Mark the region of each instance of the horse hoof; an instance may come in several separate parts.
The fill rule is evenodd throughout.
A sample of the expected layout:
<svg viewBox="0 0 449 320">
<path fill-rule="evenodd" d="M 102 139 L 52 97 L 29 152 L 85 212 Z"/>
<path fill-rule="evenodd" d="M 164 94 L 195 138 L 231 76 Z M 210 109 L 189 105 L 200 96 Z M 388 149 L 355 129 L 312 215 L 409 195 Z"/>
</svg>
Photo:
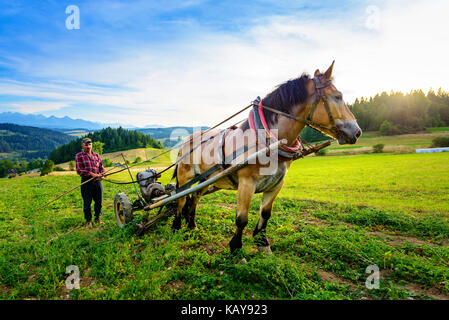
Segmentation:
<svg viewBox="0 0 449 320">
<path fill-rule="evenodd" d="M 190 230 L 197 230 L 198 228 L 196 224 L 196 223 L 192 224 L 189 224 L 188 227 Z"/>
<path fill-rule="evenodd" d="M 263 252 L 267 253 L 271 255 L 272 253 L 270 246 L 260 246 L 257 248 L 259 252 Z"/>
</svg>

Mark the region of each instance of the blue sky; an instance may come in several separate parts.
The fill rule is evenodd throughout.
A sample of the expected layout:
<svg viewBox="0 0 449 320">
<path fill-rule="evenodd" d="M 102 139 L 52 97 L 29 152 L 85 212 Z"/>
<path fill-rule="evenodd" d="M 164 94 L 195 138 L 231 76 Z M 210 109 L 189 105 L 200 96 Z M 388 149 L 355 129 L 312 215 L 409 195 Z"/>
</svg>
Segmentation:
<svg viewBox="0 0 449 320">
<path fill-rule="evenodd" d="M 143 126 L 157 123 L 165 125 L 210 125 L 244 106 L 258 95 L 264 96 L 277 84 L 306 72 L 313 74 L 315 68 L 324 69 L 335 59 L 336 86 L 342 91 L 346 101 L 351 102 L 357 97 L 372 95 L 382 91 L 439 88 L 449 89 L 446 58 L 448 47 L 447 1 L 261 1 L 94 1 L 19 1 L 3 0 L 0 4 L 0 111 L 13 111 L 70 117 L 109 123 L 118 122 L 129 125 Z M 80 11 L 80 30 L 68 30 L 65 23 L 68 16 L 65 11 L 68 5 L 76 5 Z"/>
</svg>

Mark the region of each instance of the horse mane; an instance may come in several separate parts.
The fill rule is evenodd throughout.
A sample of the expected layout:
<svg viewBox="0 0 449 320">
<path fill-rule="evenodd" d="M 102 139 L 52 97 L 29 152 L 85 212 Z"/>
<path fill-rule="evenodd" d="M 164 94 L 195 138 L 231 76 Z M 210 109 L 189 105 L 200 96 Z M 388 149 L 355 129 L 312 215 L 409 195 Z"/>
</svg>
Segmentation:
<svg viewBox="0 0 449 320">
<path fill-rule="evenodd" d="M 304 73 L 299 77 L 295 79 L 289 80 L 279 85 L 262 99 L 264 105 L 292 115 L 291 109 L 296 105 L 305 103 L 308 97 L 308 93 L 306 85 L 310 77 L 309 75 Z M 277 118 L 279 115 L 268 110 L 263 110 L 268 126 L 272 129 L 277 123 Z M 250 128 L 246 120 L 241 126 L 244 131 Z"/>
<path fill-rule="evenodd" d="M 296 105 L 305 103 L 308 97 L 308 93 L 306 85 L 310 78 L 309 74 L 303 74 L 298 78 L 289 80 L 279 85 L 270 93 L 263 98 L 263 105 L 273 108 L 286 113 L 292 114 L 292 108 Z M 272 126 L 277 123 L 277 116 L 279 115 L 265 109 L 264 112 L 268 126 Z"/>
</svg>

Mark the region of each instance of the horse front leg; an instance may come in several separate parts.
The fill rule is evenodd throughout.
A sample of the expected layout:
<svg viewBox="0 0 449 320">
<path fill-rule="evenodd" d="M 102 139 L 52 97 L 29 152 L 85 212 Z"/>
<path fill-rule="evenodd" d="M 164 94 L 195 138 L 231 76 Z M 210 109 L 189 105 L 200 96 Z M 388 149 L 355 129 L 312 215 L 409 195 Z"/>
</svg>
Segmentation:
<svg viewBox="0 0 449 320">
<path fill-rule="evenodd" d="M 242 248 L 242 237 L 243 231 L 246 226 L 248 222 L 248 214 L 250 206 L 251 201 L 255 191 L 255 185 L 251 178 L 239 177 L 238 192 L 237 204 L 236 217 L 236 230 L 234 235 L 229 244 L 230 246 L 231 253 L 234 253 L 236 249 Z"/>
<path fill-rule="evenodd" d="M 283 179 L 276 187 L 269 191 L 263 192 L 262 202 L 260 208 L 260 215 L 259 220 L 257 224 L 253 233 L 253 236 L 259 252 L 266 252 L 270 254 L 272 253 L 268 240 L 266 236 L 266 231 L 267 223 L 271 215 L 273 205 L 274 201 L 277 196 L 283 185 Z"/>
</svg>

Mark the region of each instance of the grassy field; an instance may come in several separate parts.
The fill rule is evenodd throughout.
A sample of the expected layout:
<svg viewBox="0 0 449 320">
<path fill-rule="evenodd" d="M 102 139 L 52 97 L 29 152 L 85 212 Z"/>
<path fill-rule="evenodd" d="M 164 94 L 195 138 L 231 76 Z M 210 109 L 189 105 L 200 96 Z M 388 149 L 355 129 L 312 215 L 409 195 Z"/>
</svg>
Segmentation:
<svg viewBox="0 0 449 320">
<path fill-rule="evenodd" d="M 431 128 L 426 128 L 426 131 L 429 132 L 447 132 L 449 131 L 449 127 L 433 127 Z"/>
<path fill-rule="evenodd" d="M 440 128 L 428 128 L 426 132 L 411 134 L 405 134 L 393 136 L 380 136 L 378 132 L 364 132 L 357 142 L 357 144 L 353 146 L 341 146 L 336 143 L 327 148 L 329 155 L 360 154 L 372 152 L 372 147 L 377 144 L 385 144 L 384 152 L 391 153 L 409 153 L 414 152 L 418 148 L 429 148 L 432 144 L 432 140 L 437 137 L 445 136 L 449 136 L 449 129 L 442 127 Z"/>
<path fill-rule="evenodd" d="M 0 180 L 0 298 L 7 299 L 307 299 L 449 299 L 449 153 L 434 154 L 379 154 L 348 156 L 312 157 L 296 161 L 288 174 L 286 183 L 274 206 L 273 215 L 268 224 L 267 233 L 274 255 L 257 252 L 251 235 L 257 221 L 261 195 L 254 197 L 248 226 L 245 230 L 243 250 L 235 256 L 230 256 L 228 243 L 234 232 L 236 193 L 231 191 L 218 192 L 203 198 L 197 212 L 198 229 L 191 231 L 184 228 L 174 234 L 170 228 L 172 217 L 157 224 L 143 237 L 133 236 L 134 226 L 119 229 L 114 220 L 112 200 L 116 193 L 125 192 L 134 198 L 132 185 L 121 186 L 104 183 L 104 225 L 90 230 L 82 228 L 62 237 L 54 239 L 83 222 L 81 194 L 75 191 L 39 212 L 35 208 L 80 182 L 77 176 L 20 177 Z M 81 273 L 81 290 L 68 291 L 65 287 L 66 268 L 69 264 L 78 266 Z M 380 288 L 368 290 L 365 285 L 368 265 L 377 265 L 380 270 Z M 171 173 L 167 171 L 162 180 L 168 183 Z M 143 215 L 138 213 L 135 220 L 140 221 Z M 113 178 L 127 180 L 126 175 Z M 245 256 L 247 264 L 239 263 Z"/>
</svg>

